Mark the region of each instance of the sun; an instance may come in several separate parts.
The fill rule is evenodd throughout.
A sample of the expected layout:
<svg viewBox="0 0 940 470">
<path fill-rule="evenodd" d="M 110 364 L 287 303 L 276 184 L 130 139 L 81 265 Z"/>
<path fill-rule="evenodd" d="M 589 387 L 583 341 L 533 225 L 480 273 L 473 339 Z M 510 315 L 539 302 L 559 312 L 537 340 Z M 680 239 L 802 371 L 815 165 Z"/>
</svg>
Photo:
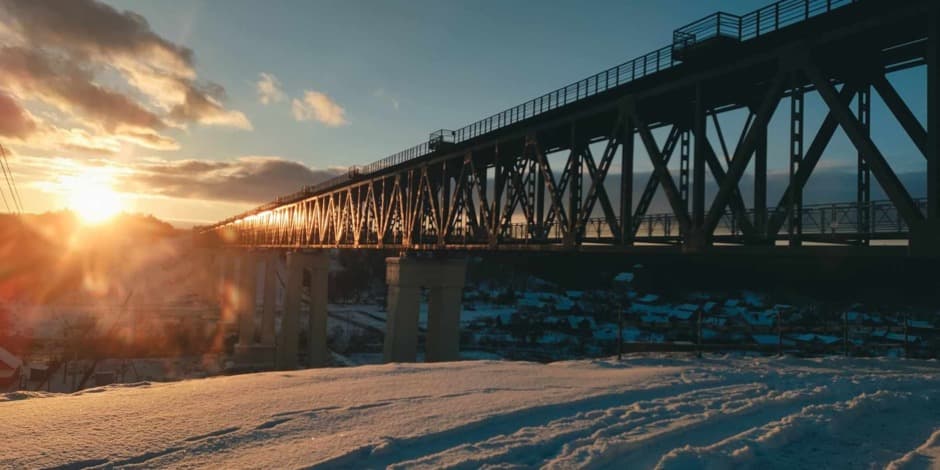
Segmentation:
<svg viewBox="0 0 940 470">
<path fill-rule="evenodd" d="M 121 194 L 113 190 L 113 175 L 103 169 L 88 169 L 78 174 L 67 176 L 61 179 L 62 189 L 66 191 L 67 207 L 76 214 L 85 224 L 97 224 L 107 221 L 122 211 L 124 206 Z"/>
</svg>

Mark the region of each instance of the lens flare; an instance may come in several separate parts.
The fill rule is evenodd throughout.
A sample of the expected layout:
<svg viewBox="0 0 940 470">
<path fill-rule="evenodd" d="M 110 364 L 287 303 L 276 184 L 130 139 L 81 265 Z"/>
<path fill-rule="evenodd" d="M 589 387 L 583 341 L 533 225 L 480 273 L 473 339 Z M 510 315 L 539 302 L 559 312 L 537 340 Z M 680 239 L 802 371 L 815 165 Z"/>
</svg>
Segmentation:
<svg viewBox="0 0 940 470">
<path fill-rule="evenodd" d="M 119 213 L 124 209 L 124 203 L 121 194 L 113 189 L 113 175 L 106 170 L 98 169 L 87 169 L 81 173 L 74 175 L 62 177 L 60 184 L 66 192 L 68 208 L 74 212 L 85 224 L 97 224 L 107 221 Z"/>
</svg>

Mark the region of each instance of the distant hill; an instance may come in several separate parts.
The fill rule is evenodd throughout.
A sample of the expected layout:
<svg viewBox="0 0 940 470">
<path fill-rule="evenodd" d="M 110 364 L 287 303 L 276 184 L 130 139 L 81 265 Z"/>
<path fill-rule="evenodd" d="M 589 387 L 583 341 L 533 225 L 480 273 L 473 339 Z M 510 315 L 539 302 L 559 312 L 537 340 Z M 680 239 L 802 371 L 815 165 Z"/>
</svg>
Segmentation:
<svg viewBox="0 0 940 470">
<path fill-rule="evenodd" d="M 77 290 L 88 282 L 87 273 L 97 266 L 110 265 L 135 248 L 144 248 L 150 243 L 169 238 L 184 236 L 189 233 L 149 215 L 123 214 L 106 223 L 98 225 L 85 225 L 70 211 L 22 215 L 0 214 L 0 300 L 49 301 Z"/>
</svg>

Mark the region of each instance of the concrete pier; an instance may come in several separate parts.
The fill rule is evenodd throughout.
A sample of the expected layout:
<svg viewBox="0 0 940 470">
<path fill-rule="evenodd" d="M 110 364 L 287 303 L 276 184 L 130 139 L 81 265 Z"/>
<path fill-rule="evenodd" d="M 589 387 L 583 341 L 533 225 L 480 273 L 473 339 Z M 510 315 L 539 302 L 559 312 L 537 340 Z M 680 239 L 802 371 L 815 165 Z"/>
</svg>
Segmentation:
<svg viewBox="0 0 940 470">
<path fill-rule="evenodd" d="M 302 253 L 296 252 L 289 252 L 286 258 L 286 264 L 285 297 L 280 329 L 277 341 L 277 355 L 276 368 L 282 370 L 288 370 L 295 369 L 298 364 L 298 345 L 299 315 L 301 303 L 301 293 L 304 263 Z"/>
<path fill-rule="evenodd" d="M 274 347 L 275 343 L 275 323 L 277 280 L 277 266 L 279 262 L 279 254 L 273 251 L 266 254 L 264 260 L 264 266 L 265 264 L 262 299 L 262 314 L 260 338 L 260 343 L 265 346 Z"/>
<path fill-rule="evenodd" d="M 234 361 L 236 369 L 247 370 L 258 370 L 270 368 L 274 361 L 274 344 L 258 343 L 258 332 L 256 328 L 257 302 L 258 267 L 260 256 L 254 252 L 245 252 L 239 256 L 238 278 L 236 300 L 236 309 L 238 321 L 238 341 L 235 347 Z"/>
<path fill-rule="evenodd" d="M 236 304 L 236 309 L 238 321 L 238 346 L 244 348 L 255 343 L 255 334 L 256 294 L 257 272 L 257 259 L 255 254 L 251 252 L 245 252 L 239 257 L 238 266 Z"/>
<path fill-rule="evenodd" d="M 459 322 L 463 286 L 465 281 L 466 259 L 442 258 L 395 257 L 386 260 L 386 279 L 388 286 L 386 332 L 384 346 L 384 361 L 389 362 L 415 362 L 417 355 L 417 338 L 421 288 L 429 288 L 428 325 L 426 343 L 426 361 L 451 361 L 459 359 Z"/>
<path fill-rule="evenodd" d="M 283 370 L 295 369 L 298 365 L 298 354 L 301 304 L 305 293 L 309 303 L 309 311 L 307 337 L 307 355 L 309 367 L 322 367 L 329 364 L 329 351 L 327 345 L 327 295 L 329 264 L 329 257 L 325 251 L 319 252 L 291 252 L 287 254 L 287 278 L 285 282 L 285 299 L 280 331 L 277 340 L 277 368 Z M 304 271 L 309 273 L 308 284 L 304 285 Z"/>
<path fill-rule="evenodd" d="M 328 291 L 329 258 L 327 252 L 320 251 L 308 254 L 307 267 L 310 273 L 308 290 L 309 298 L 309 311 L 307 337 L 307 349 L 308 367 L 323 367 L 330 364 L 330 355 L 327 343 Z"/>
</svg>

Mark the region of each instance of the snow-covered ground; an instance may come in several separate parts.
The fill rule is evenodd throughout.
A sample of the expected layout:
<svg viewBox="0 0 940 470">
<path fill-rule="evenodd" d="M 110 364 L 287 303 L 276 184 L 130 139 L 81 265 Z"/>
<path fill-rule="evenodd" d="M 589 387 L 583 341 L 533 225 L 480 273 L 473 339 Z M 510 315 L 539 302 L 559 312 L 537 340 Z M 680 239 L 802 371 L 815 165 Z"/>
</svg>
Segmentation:
<svg viewBox="0 0 940 470">
<path fill-rule="evenodd" d="M 0 467 L 212 466 L 217 468 L 322 466 L 327 468 L 440 467 L 474 468 L 490 464 L 558 467 L 670 468 L 731 467 L 792 468 L 922 468 L 940 465 L 940 362 L 890 359 L 827 359 L 647 356 L 616 360 L 560 362 L 546 365 L 496 361 L 474 361 L 440 364 L 401 364 L 254 374 L 164 383 L 145 383 L 89 389 L 72 395 L 8 394 L 0 404 Z"/>
</svg>

